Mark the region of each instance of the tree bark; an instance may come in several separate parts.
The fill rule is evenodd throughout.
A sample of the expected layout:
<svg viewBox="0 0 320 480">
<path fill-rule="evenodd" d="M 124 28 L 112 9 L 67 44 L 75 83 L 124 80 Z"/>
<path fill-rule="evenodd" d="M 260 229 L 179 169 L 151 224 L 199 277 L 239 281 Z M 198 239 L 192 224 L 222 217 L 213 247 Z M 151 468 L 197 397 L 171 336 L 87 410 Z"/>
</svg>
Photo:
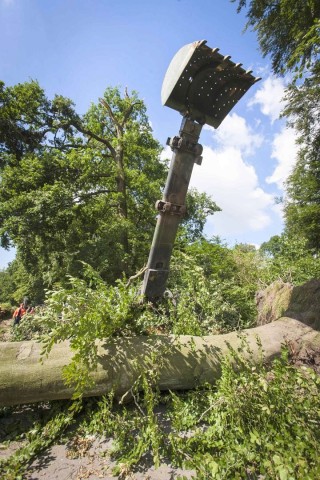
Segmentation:
<svg viewBox="0 0 320 480">
<path fill-rule="evenodd" d="M 296 320 L 285 317 L 273 323 L 244 331 L 240 334 L 236 332 L 220 335 L 200 337 L 188 336 L 145 336 L 126 338 L 116 338 L 98 343 L 99 362 L 97 370 L 92 373 L 96 386 L 86 392 L 86 396 L 100 395 L 114 390 L 116 396 L 120 397 L 131 388 L 143 370 L 149 368 L 151 352 L 157 352 L 159 356 L 156 362 L 159 369 L 158 384 L 161 390 L 173 390 L 190 389 L 203 382 L 215 383 L 221 373 L 221 361 L 228 353 L 231 347 L 236 350 L 244 349 L 242 355 L 249 357 L 248 348 L 243 348 L 243 337 L 245 336 L 254 360 L 258 362 L 260 355 L 256 337 L 260 338 L 266 363 L 280 354 L 282 345 L 286 343 L 295 348 L 304 346 L 315 349 L 320 349 L 320 333 Z M 34 341 L 0 343 L 0 406 L 70 398 L 73 392 L 71 388 L 65 386 L 62 379 L 62 368 L 70 362 L 73 355 L 68 342 L 62 342 L 54 346 L 49 356 L 40 363 L 41 344 Z"/>
</svg>

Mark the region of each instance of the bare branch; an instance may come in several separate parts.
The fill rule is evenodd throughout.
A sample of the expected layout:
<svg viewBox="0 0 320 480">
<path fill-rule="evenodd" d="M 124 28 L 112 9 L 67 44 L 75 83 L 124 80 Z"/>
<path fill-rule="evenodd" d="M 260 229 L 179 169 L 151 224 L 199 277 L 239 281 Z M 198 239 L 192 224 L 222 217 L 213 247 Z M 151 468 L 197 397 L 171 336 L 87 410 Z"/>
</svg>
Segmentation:
<svg viewBox="0 0 320 480">
<path fill-rule="evenodd" d="M 119 136 L 119 133 L 122 133 L 121 127 L 119 123 L 115 117 L 112 110 L 110 106 L 104 99 L 100 98 L 99 99 L 99 100 L 102 105 L 107 111 L 109 115 L 116 127 Z"/>
<path fill-rule="evenodd" d="M 143 274 L 147 269 L 147 266 L 144 267 L 136 274 L 130 277 L 126 285 L 126 287 L 130 287 L 129 286 L 131 283 L 131 281 L 137 278 Z"/>
<path fill-rule="evenodd" d="M 90 130 L 86 129 L 75 123 L 71 124 L 76 128 L 82 133 L 90 137 L 107 146 L 107 147 L 110 151 L 113 157 L 117 156 L 116 155 L 116 151 L 108 140 L 97 135 L 93 132 Z"/>
</svg>

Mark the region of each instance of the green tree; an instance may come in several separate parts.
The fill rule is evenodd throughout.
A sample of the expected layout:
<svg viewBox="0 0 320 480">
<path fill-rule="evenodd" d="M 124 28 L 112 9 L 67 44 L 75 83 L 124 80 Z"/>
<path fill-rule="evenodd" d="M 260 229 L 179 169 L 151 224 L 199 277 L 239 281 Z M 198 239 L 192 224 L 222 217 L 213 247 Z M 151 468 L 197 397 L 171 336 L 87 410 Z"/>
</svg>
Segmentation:
<svg viewBox="0 0 320 480">
<path fill-rule="evenodd" d="M 256 313 L 255 300 L 255 293 L 259 286 L 260 262 L 259 253 L 254 249 L 239 247 L 230 248 L 217 238 L 209 239 L 201 238 L 191 244 L 185 245 L 181 250 L 174 252 L 172 270 L 169 277 L 169 288 L 177 299 L 177 310 L 169 316 L 175 323 L 174 328 L 175 333 L 189 333 L 200 335 L 247 327 L 253 325 Z"/>
<path fill-rule="evenodd" d="M 312 249 L 308 248 L 307 241 L 304 236 L 299 234 L 295 235 L 291 232 L 289 234 L 285 232 L 280 236 L 272 236 L 269 241 L 263 243 L 260 248 L 261 254 L 265 256 L 267 261 L 262 272 L 262 277 L 266 283 L 270 283 L 275 280 L 282 279 L 283 281 L 292 283 L 298 285 L 303 283 L 311 279 L 320 277 L 320 259 Z"/>
<path fill-rule="evenodd" d="M 14 287 L 12 278 L 9 273 L 7 269 L 4 269 L 0 270 L 0 304 L 4 303 L 8 303 L 13 304 L 14 300 L 12 296 L 12 292 L 14 291 Z"/>
<path fill-rule="evenodd" d="M 81 116 L 76 113 L 71 100 L 57 96 L 50 102 L 36 81 L 5 88 L 1 83 L 0 112 L 1 122 L 0 126 L 1 164 L 0 219 L 1 243 L 5 248 L 13 244 L 18 248 L 20 260 L 29 274 L 42 281 L 42 287 L 65 277 L 66 273 L 77 274 L 81 267 L 79 260 L 85 260 L 98 270 L 106 280 L 112 281 L 123 272 L 129 274 L 144 263 L 155 222 L 154 201 L 159 197 L 165 174 L 165 164 L 159 160 L 160 146 L 153 136 L 144 105 L 136 93 L 121 95 L 118 89 L 108 88 L 98 105 L 92 105 L 86 114 Z"/>
<path fill-rule="evenodd" d="M 145 106 L 135 92 L 121 94 L 118 88 L 107 88 L 99 103 L 91 105 L 88 111 L 82 116 L 77 113 L 71 100 L 57 95 L 50 101 L 36 81 L 32 81 L 10 87 L 0 84 L 0 225 L 1 246 L 7 248 L 14 244 L 18 250 L 18 261 L 22 266 L 15 269 L 15 279 L 21 278 L 14 297 L 19 291 L 38 300 L 43 298 L 44 288 L 65 279 L 67 274 L 74 276 L 80 275 L 83 261 L 90 264 L 107 282 L 112 282 L 123 274 L 130 275 L 143 266 L 147 259 L 156 220 L 155 201 L 160 198 L 166 175 L 166 163 L 160 160 L 161 147 L 153 137 Z M 188 214 L 182 225 L 182 237 L 184 242 L 194 240 L 202 235 L 206 217 L 219 208 L 207 195 L 192 191 L 188 196 Z"/>
<path fill-rule="evenodd" d="M 318 0 L 230 0 L 238 4 L 238 12 L 247 7 L 246 14 L 248 20 L 245 28 L 250 28 L 257 33 L 259 43 L 261 51 L 264 56 L 270 56 L 272 61 L 272 69 L 277 74 L 281 74 L 293 70 L 303 72 L 318 61 L 320 45 L 320 5 Z"/>
<path fill-rule="evenodd" d="M 319 119 L 320 115 L 320 63 L 311 77 L 306 79 L 303 85 L 299 87 L 291 84 L 287 93 L 287 106 L 284 112 L 297 132 L 300 146 L 297 161 L 292 172 L 287 181 L 287 196 L 285 200 L 284 209 L 287 231 L 297 235 L 304 234 L 308 241 L 308 247 L 320 251 L 320 131 Z"/>
<path fill-rule="evenodd" d="M 189 244 L 197 241 L 203 239 L 203 232 L 207 218 L 217 212 L 222 210 L 220 208 L 212 198 L 204 192 L 198 192 L 195 188 L 191 188 L 187 194 L 186 202 L 187 210 L 179 228 L 179 239 Z"/>
<path fill-rule="evenodd" d="M 286 92 L 286 106 L 282 115 L 287 118 L 289 125 L 295 129 L 298 135 L 298 142 L 300 146 L 297 160 L 292 173 L 287 180 L 286 185 L 287 195 L 284 202 L 284 209 L 287 233 L 294 235 L 305 236 L 307 240 L 306 247 L 320 251 L 320 174 L 319 159 L 320 131 L 319 122 L 320 110 L 319 106 L 320 94 L 320 4 L 318 0 L 275 0 L 271 2 L 267 0 L 233 0 L 238 2 L 238 12 L 247 6 L 247 28 L 252 28 L 257 34 L 260 48 L 264 56 L 270 56 L 272 61 L 272 67 L 275 74 L 282 74 L 294 71 L 295 75 Z"/>
</svg>

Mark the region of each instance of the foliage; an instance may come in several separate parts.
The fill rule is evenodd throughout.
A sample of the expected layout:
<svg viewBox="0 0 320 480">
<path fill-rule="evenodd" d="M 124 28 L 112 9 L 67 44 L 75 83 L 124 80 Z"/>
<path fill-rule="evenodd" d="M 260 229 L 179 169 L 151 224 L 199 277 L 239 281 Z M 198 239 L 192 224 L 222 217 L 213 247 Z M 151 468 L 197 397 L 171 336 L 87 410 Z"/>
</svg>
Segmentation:
<svg viewBox="0 0 320 480">
<path fill-rule="evenodd" d="M 142 304 L 138 293 L 139 287 L 137 283 L 129 285 L 119 279 L 114 286 L 106 284 L 98 273 L 85 263 L 80 278 L 68 276 L 68 285 L 58 285 L 52 290 L 47 292 L 47 298 L 43 307 L 37 307 L 35 314 L 25 316 L 18 326 L 12 327 L 12 339 L 19 340 L 40 339 L 44 345 L 43 354 L 48 354 L 55 343 L 69 339 L 74 354 L 71 364 L 64 369 L 65 380 L 75 388 L 75 397 L 80 396 L 90 384 L 90 372 L 96 368 L 98 359 L 96 341 L 112 336 L 157 333 L 205 335 L 245 328 L 253 325 L 256 313 L 254 295 L 257 288 L 257 264 L 255 251 L 243 252 L 239 247 L 231 251 L 224 246 L 202 240 L 186 248 L 186 252 L 177 251 L 173 257 L 169 283 L 170 295 L 156 305 L 146 303 Z M 216 262 L 219 257 L 220 263 Z"/>
<path fill-rule="evenodd" d="M 54 322 L 52 318 L 49 319 L 44 313 L 44 306 L 36 306 L 34 313 L 26 313 L 21 319 L 19 325 L 11 325 L 11 337 L 10 341 L 19 341 L 34 340 L 39 341 L 47 335 L 49 335 L 53 326 Z"/>
<path fill-rule="evenodd" d="M 174 408 L 172 414 L 174 432 L 171 438 L 172 447 L 180 459 L 180 463 L 196 469 L 198 473 L 197 478 L 260 478 L 260 474 L 267 479 L 317 478 L 320 470 L 318 445 L 319 437 L 319 377 L 313 372 L 306 370 L 299 370 L 289 365 L 285 351 L 282 360 L 274 361 L 271 372 L 264 365 L 254 366 L 250 361 L 246 361 L 234 351 L 232 355 L 238 366 L 235 371 L 229 358 L 223 364 L 223 373 L 216 390 L 210 387 L 206 392 L 200 391 L 188 394 L 186 401 L 174 396 Z M 182 435 L 187 429 L 188 435 Z"/>
<path fill-rule="evenodd" d="M 14 306 L 21 303 L 21 302 L 26 296 L 34 304 L 41 304 L 43 299 L 43 281 L 25 268 L 19 252 L 16 257 L 9 265 L 6 269 L 0 272 L 0 279 L 2 280 L 0 283 L 0 297 L 8 301 Z"/>
<path fill-rule="evenodd" d="M 149 358 L 149 369 L 142 371 L 138 380 L 121 400 L 133 399 L 130 405 L 116 404 L 112 393 L 106 398 L 88 401 L 82 400 L 83 416 L 76 431 L 70 434 L 74 439 L 72 455 L 77 455 L 77 444 L 89 434 L 105 436 L 113 439 L 113 447 L 110 453 L 116 464 L 114 472 L 121 477 L 133 470 L 150 454 L 156 467 L 165 459 L 173 465 L 196 470 L 196 478 L 258 478 L 262 474 L 266 479 L 317 478 L 320 470 L 318 449 L 319 435 L 319 379 L 311 371 L 294 369 L 285 356 L 271 366 L 255 365 L 235 352 L 223 363 L 221 379 L 215 387 L 205 386 L 187 394 L 171 394 L 163 398 L 155 387 L 158 370 L 165 353 L 155 351 Z M 250 325 L 254 316 L 253 295 L 261 279 L 296 267 L 295 275 L 301 279 L 316 262 L 311 256 L 307 265 L 304 243 L 283 237 L 265 242 L 260 253 L 246 244 L 229 249 L 218 238 L 211 241 L 200 240 L 186 247 L 183 243 L 174 255 L 170 282 L 172 296 L 164 302 L 155 306 L 140 304 L 136 285 L 127 286 L 123 281 L 112 287 L 108 286 L 90 266 L 85 265 L 82 278 L 69 278 L 69 287 L 58 286 L 50 292 L 44 308 L 39 310 L 38 314 L 22 321 L 15 334 L 25 338 L 41 329 L 45 335 L 47 353 L 54 342 L 69 339 L 75 353 L 73 360 L 65 372 L 65 379 L 75 387 L 75 397 L 79 398 L 89 384 L 89 375 L 98 360 L 94 340 L 116 335 L 161 332 L 185 333 L 205 335 Z M 74 408 L 57 417 L 45 429 L 46 437 L 36 428 L 28 437 L 28 444 L 0 466 L 3 477 L 11 480 L 23 472 L 32 458 L 49 445 L 78 413 L 79 405 L 78 401 Z M 170 412 L 169 418 L 161 420 L 162 401 Z M 168 421 L 172 428 L 168 436 Z M 274 267 L 270 274 L 270 263 Z"/>
<path fill-rule="evenodd" d="M 234 252 L 228 252 L 227 248 L 204 242 L 193 245 L 186 249 L 186 253 L 177 251 L 172 264 L 172 271 L 169 288 L 177 299 L 176 318 L 173 329 L 174 333 L 205 335 L 245 328 L 253 324 L 255 314 L 254 297 L 255 286 L 242 282 L 238 275 L 241 269 L 237 267 Z M 205 271 L 201 263 L 206 260 L 211 264 L 211 273 Z M 193 329 L 186 331 L 188 323 L 197 322 L 197 330 Z M 220 256 L 221 262 L 214 265 L 215 260 L 214 253 Z M 201 244 L 210 251 L 203 253 Z M 227 258 L 222 261 L 223 252 Z"/>
<path fill-rule="evenodd" d="M 14 301 L 12 293 L 13 293 L 15 288 L 13 282 L 12 277 L 8 269 L 2 269 L 4 270 L 0 270 L 0 302 L 2 303 L 7 302 L 14 305 Z"/>
<path fill-rule="evenodd" d="M 320 99 L 320 66 L 313 70 L 314 74 L 306 80 L 301 87 L 291 86 L 288 90 L 286 98 L 287 104 L 284 114 L 290 119 L 290 123 L 297 131 L 300 148 L 297 161 L 292 172 L 287 181 L 287 196 L 284 206 L 284 210 L 287 230 L 293 234 L 305 236 L 309 248 L 320 251 L 320 160 L 319 156 L 320 138 L 320 130 L 319 121 L 320 111 L 319 107 Z"/>
<path fill-rule="evenodd" d="M 192 392 L 181 394 L 172 393 L 163 395 L 154 390 L 158 357 L 154 358 L 149 371 L 143 373 L 131 391 L 133 402 L 126 405 L 116 402 L 111 392 L 107 397 L 82 401 L 82 410 L 67 411 L 53 411 L 50 421 L 46 420 L 26 434 L 27 443 L 7 460 L 1 460 L 0 467 L 2 478 L 9 480 L 21 478 L 30 461 L 42 450 L 52 443 L 59 433 L 78 417 L 77 427 L 66 434 L 73 449 L 73 455 L 77 455 L 77 443 L 90 435 L 113 439 L 112 450 L 107 452 L 116 462 L 114 473 L 122 478 L 134 471 L 150 454 L 156 467 L 164 459 L 172 465 L 195 470 L 197 479 L 247 478 L 268 480 L 319 479 L 320 465 L 319 461 L 320 383 L 318 375 L 304 367 L 298 369 L 288 361 L 288 352 L 284 350 L 281 359 L 277 359 L 268 367 L 263 364 L 263 351 L 260 364 L 253 363 L 244 338 L 243 347 L 250 356 L 230 350 L 230 356 L 223 361 L 221 378 L 215 386 L 204 385 Z M 164 406 L 168 414 L 163 413 Z"/>
<path fill-rule="evenodd" d="M 313 278 L 320 278 L 320 259 L 316 252 L 309 249 L 307 241 L 303 235 L 289 235 L 285 233 L 280 236 L 273 236 L 268 242 L 264 242 L 260 248 L 261 252 L 267 256 L 263 273 L 263 277 L 267 285 L 275 280 L 280 279 L 285 282 L 289 282 L 295 285 L 299 285 Z"/>
<path fill-rule="evenodd" d="M 173 255 L 167 293 L 164 299 L 156 304 L 142 303 L 139 294 L 139 279 L 132 283 L 118 280 L 113 286 L 107 284 L 91 266 L 84 264 L 81 278 L 68 277 L 69 285 L 56 285 L 55 289 L 47 292 L 48 296 L 43 307 L 37 308 L 35 315 L 28 315 L 22 319 L 19 326 L 12 327 L 12 336 L 14 340 L 40 339 L 45 346 L 43 354 L 48 354 L 54 344 L 68 339 L 74 352 L 71 364 L 64 371 L 65 380 L 75 388 L 75 397 L 81 396 L 84 390 L 90 386 L 90 372 L 96 368 L 98 360 L 96 340 L 114 336 L 157 333 L 195 335 L 210 335 L 253 327 L 257 315 L 255 297 L 257 290 L 279 278 L 298 285 L 320 274 L 319 259 L 311 254 L 307 254 L 303 238 L 294 238 L 283 235 L 263 244 L 259 252 L 247 245 L 238 245 L 231 249 L 214 240 L 210 242 L 204 239 L 187 246 L 183 242 Z"/>
<path fill-rule="evenodd" d="M 186 243 L 192 243 L 203 238 L 203 232 L 207 218 L 217 212 L 221 210 L 209 195 L 204 192 L 200 193 L 195 188 L 191 188 L 187 194 L 186 203 L 187 209 L 186 214 L 182 219 L 178 233 L 180 240 Z"/>
<path fill-rule="evenodd" d="M 1 320 L 10 319 L 12 316 L 13 311 L 12 307 L 10 303 L 4 302 L 5 303 L 0 303 L 0 324 L 1 322 Z M 1 328 L 0 329 L 1 332 Z M 0 326 L 1 327 L 1 325 Z"/>
<path fill-rule="evenodd" d="M 38 304 L 44 300 L 44 289 L 49 288 L 56 282 L 66 283 L 67 275 L 81 276 L 81 260 L 92 265 L 107 282 L 112 283 L 123 275 L 131 275 L 145 263 L 156 220 L 155 201 L 160 198 L 165 176 L 166 163 L 160 160 L 160 145 L 153 137 L 145 106 L 135 92 L 121 94 L 118 88 L 107 88 L 98 104 L 92 104 L 88 111 L 80 117 L 71 100 L 57 95 L 50 101 L 36 81 L 32 81 L 10 87 L 0 84 L 0 113 L 3 120 L 0 124 L 0 227 L 1 246 L 8 248 L 14 244 L 18 251 L 17 261 L 12 268 L 18 281 L 16 292 L 14 282 L 10 296 L 16 299 L 22 293 Z M 188 194 L 188 214 L 183 224 L 185 242 L 201 237 L 206 217 L 219 209 L 214 201 L 206 195 L 193 190 Z"/>
<path fill-rule="evenodd" d="M 22 480 L 25 476 L 26 470 L 30 461 L 54 443 L 69 426 L 73 423 L 75 412 L 68 411 L 68 403 L 59 401 L 50 403 L 50 408 L 44 407 L 42 412 L 40 406 L 39 411 L 40 411 L 36 421 L 29 430 L 22 432 L 18 429 L 16 435 L 10 434 L 10 440 L 16 439 L 21 441 L 22 436 L 24 443 L 13 455 L 8 458 L 0 460 L 0 475 L 3 480 Z M 11 414 L 9 410 L 5 415 Z M 4 431 L 1 435 L 5 435 Z"/>
<path fill-rule="evenodd" d="M 307 243 L 303 236 L 274 236 L 258 250 L 249 245 L 240 245 L 230 248 L 215 239 L 209 241 L 202 239 L 187 246 L 182 243 L 173 254 L 168 284 L 168 291 L 164 300 L 156 306 L 142 309 L 136 319 L 137 324 L 143 331 L 181 334 L 206 335 L 221 333 L 234 330 L 252 327 L 255 323 L 257 316 L 255 294 L 277 280 L 299 285 L 313 278 L 320 278 L 320 258 L 307 248 Z"/>
<path fill-rule="evenodd" d="M 0 229 L 2 246 L 8 247 L 13 243 L 18 248 L 19 259 L 29 276 L 29 296 L 33 295 L 34 283 L 38 284 L 39 298 L 44 288 L 52 286 L 55 281 L 63 281 L 67 274 L 78 275 L 81 268 L 79 261 L 87 261 L 97 269 L 105 279 L 111 282 L 120 277 L 123 271 L 128 274 L 135 271 L 145 260 L 155 220 L 153 207 L 155 199 L 159 198 L 164 181 L 165 165 L 159 160 L 160 147 L 157 141 L 153 138 L 145 107 L 135 92 L 121 96 L 119 90 L 110 88 L 106 90 L 100 104 L 91 106 L 87 113 L 81 117 L 75 111 L 73 103 L 68 99 L 58 96 L 49 101 L 37 82 L 32 81 L 6 88 L 1 82 L 0 99 L 0 110 L 2 121 L 0 127 L 1 186 L 0 197 Z"/>
<path fill-rule="evenodd" d="M 238 245 L 232 249 L 215 241 L 200 240 L 188 246 L 182 245 L 173 255 L 168 285 L 168 293 L 162 301 L 155 305 L 147 303 L 142 304 L 138 293 L 140 279 L 128 286 L 124 281 L 119 281 L 113 286 L 107 285 L 99 275 L 87 264 L 83 265 L 82 278 L 69 277 L 69 286 L 57 285 L 54 290 L 49 291 L 44 307 L 37 308 L 35 315 L 29 315 L 21 320 L 20 325 L 12 328 L 12 336 L 13 340 L 41 339 L 45 346 L 44 353 L 49 353 L 54 343 L 69 339 L 74 353 L 72 363 L 65 369 L 65 379 L 75 387 L 75 395 L 81 396 L 82 392 L 90 383 L 90 371 L 97 366 L 97 351 L 96 340 L 113 336 L 158 333 L 175 334 L 204 335 L 215 334 L 252 327 L 255 323 L 256 316 L 255 293 L 263 287 L 280 278 L 284 281 L 300 284 L 320 274 L 319 258 L 307 253 L 303 238 L 294 238 L 283 235 L 263 244 L 260 253 L 246 245 Z"/>
<path fill-rule="evenodd" d="M 238 3 L 238 12 L 247 7 L 246 15 L 248 20 L 246 28 L 251 28 L 257 32 L 260 48 L 264 56 L 270 55 L 272 60 L 272 67 L 275 74 L 284 73 L 293 69 L 302 72 L 311 66 L 314 61 L 318 58 L 320 46 L 320 8 L 318 0 L 275 0 L 271 2 L 268 0 L 232 0 L 230 1 Z"/>
<path fill-rule="evenodd" d="M 180 250 L 176 249 L 172 257 L 167 292 L 164 299 L 155 306 L 148 306 L 142 310 L 137 318 L 137 325 L 149 332 L 157 332 L 196 335 L 210 335 L 250 327 L 254 322 L 256 311 L 254 297 L 258 281 L 257 277 L 253 280 L 254 272 L 257 268 L 256 256 L 254 252 L 250 266 L 243 264 L 238 249 L 231 250 L 224 246 L 203 239 L 188 246 L 182 245 Z M 251 283 L 247 283 L 247 275 L 251 277 Z"/>
<path fill-rule="evenodd" d="M 248 19 L 247 26 L 257 32 L 260 48 L 263 54 L 271 56 L 273 73 L 284 74 L 293 70 L 296 74 L 287 89 L 285 98 L 286 106 L 282 115 L 287 118 L 288 124 L 296 130 L 300 147 L 297 160 L 293 170 L 286 183 L 287 194 L 285 199 L 284 206 L 287 233 L 294 236 L 305 236 L 308 248 L 319 251 L 320 225 L 319 195 L 320 187 L 319 160 L 319 81 L 320 65 L 319 61 L 320 45 L 320 3 L 316 0 L 276 0 L 272 2 L 265 0 L 232 0 L 238 2 L 238 12 L 247 7 L 246 15 Z"/>
<path fill-rule="evenodd" d="M 123 281 L 117 281 L 115 286 L 108 286 L 96 272 L 88 264 L 84 265 L 83 279 L 69 277 L 69 287 L 56 286 L 54 290 L 48 292 L 48 297 L 43 308 L 38 308 L 34 314 L 28 316 L 20 322 L 19 327 L 13 327 L 13 335 L 20 340 L 32 337 L 41 338 L 43 349 L 42 355 L 48 355 L 54 344 L 69 339 L 70 346 L 74 353 L 71 363 L 64 368 L 64 378 L 67 384 L 75 387 L 74 398 L 81 397 L 83 391 L 91 385 L 90 372 L 96 368 L 98 359 L 96 341 L 117 335 L 134 334 L 136 330 L 134 319 L 139 307 L 137 292 L 135 288 L 127 288 Z"/>
<path fill-rule="evenodd" d="M 38 83 L 34 81 L 22 84 L 18 84 L 14 87 L 6 88 L 4 82 L 0 81 L 0 96 L 1 128 L 0 139 L 1 169 L 5 165 L 20 160 L 24 154 L 37 150 L 45 139 L 47 134 L 47 127 L 55 121 L 55 115 L 50 114 L 50 105 Z"/>
</svg>

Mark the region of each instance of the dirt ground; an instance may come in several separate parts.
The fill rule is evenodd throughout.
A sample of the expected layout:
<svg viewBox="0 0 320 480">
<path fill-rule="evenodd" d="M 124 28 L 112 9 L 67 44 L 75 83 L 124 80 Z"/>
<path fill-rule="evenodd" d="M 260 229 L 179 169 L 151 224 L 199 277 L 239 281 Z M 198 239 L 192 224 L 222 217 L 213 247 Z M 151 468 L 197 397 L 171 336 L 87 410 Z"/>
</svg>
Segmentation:
<svg viewBox="0 0 320 480">
<path fill-rule="evenodd" d="M 31 465 L 29 472 L 25 479 L 30 480 L 46 479 L 50 480 L 73 480 L 88 479 L 95 480 L 99 479 L 112 480 L 119 478 L 112 475 L 112 468 L 115 466 L 106 453 L 110 447 L 111 442 L 101 440 L 93 439 L 92 445 L 85 455 L 78 458 L 69 458 L 65 445 L 55 445 L 44 455 Z M 190 479 L 195 472 L 187 471 L 179 469 L 175 469 L 171 466 L 167 464 L 163 464 L 157 469 L 147 463 L 134 473 L 128 474 L 124 471 L 121 478 L 141 480 L 166 480 L 173 479 L 182 474 Z"/>
<path fill-rule="evenodd" d="M 112 475 L 112 470 L 115 465 L 110 459 L 107 453 L 111 446 L 111 441 L 106 441 L 102 439 L 97 439 L 87 438 L 92 446 L 84 453 L 76 458 L 72 458 L 66 445 L 55 445 L 40 456 L 29 467 L 28 472 L 24 478 L 26 480 L 81 480 L 85 479 L 94 480 L 102 479 L 107 480 L 115 480 L 120 477 Z M 177 478 L 179 475 L 183 475 L 190 480 L 195 472 L 178 469 L 173 468 L 170 464 L 164 463 L 157 469 L 148 462 L 144 465 L 140 466 L 138 471 L 131 473 L 127 473 L 123 471 L 122 479 L 131 480 L 169 480 Z M 0 451 L 0 458 L 4 456 L 8 452 Z M 12 450 L 17 445 L 10 446 Z"/>
<path fill-rule="evenodd" d="M 103 479 L 108 480 L 115 480 L 120 477 L 112 475 L 112 470 L 117 464 L 110 459 L 109 453 L 112 447 L 112 440 L 92 437 L 78 438 L 54 445 L 43 453 L 30 465 L 27 473 L 24 477 L 25 480 L 80 480 L 84 479 L 93 480 Z M 13 414 L 0 417 L 0 459 L 7 458 L 24 445 L 24 441 L 10 441 L 10 438 L 16 437 L 17 432 L 27 431 L 38 421 L 42 414 L 41 409 L 34 406 L 23 406 L 15 408 Z M 177 469 L 165 462 L 157 469 L 153 466 L 151 458 L 147 458 L 135 473 L 128 473 L 124 471 L 121 477 L 124 480 L 171 480 L 183 475 L 190 480 L 196 472 Z M 10 341 L 12 320 L 8 319 L 0 321 L 0 341 Z M 164 413 L 160 411 L 160 416 Z"/>
<path fill-rule="evenodd" d="M 113 476 L 112 471 L 116 464 L 110 457 L 110 453 L 112 446 L 112 440 L 90 436 L 82 437 L 69 435 L 61 443 L 57 443 L 43 453 L 30 465 L 27 473 L 23 478 L 27 480 L 80 480 L 84 479 L 95 480 L 99 479 L 114 480 L 120 478 L 124 480 L 167 480 L 174 479 L 181 475 L 190 480 L 196 472 L 174 468 L 169 462 L 165 462 L 157 469 L 153 466 L 151 458 L 144 458 L 136 472 L 130 474 L 123 469 L 122 476 Z M 30 429 L 39 419 L 41 415 L 41 409 L 36 406 L 22 406 L 16 408 L 12 414 L 0 418 L 0 459 L 9 457 L 18 449 L 23 446 L 25 441 L 7 441 L 13 437 L 17 437 L 18 432 Z M 164 414 L 164 410 L 158 412 L 160 416 Z M 43 405 L 42 409 L 47 408 Z"/>
</svg>

